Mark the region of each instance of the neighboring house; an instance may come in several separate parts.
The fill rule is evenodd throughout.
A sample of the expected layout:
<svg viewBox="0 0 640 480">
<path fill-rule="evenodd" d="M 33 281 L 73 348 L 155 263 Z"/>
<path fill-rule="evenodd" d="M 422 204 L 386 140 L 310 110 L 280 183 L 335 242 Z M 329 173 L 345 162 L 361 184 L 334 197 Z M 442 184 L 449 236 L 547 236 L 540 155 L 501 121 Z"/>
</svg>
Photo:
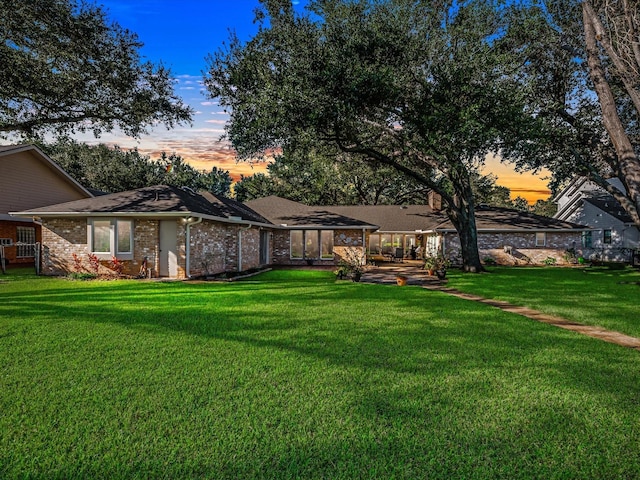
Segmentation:
<svg viewBox="0 0 640 480">
<path fill-rule="evenodd" d="M 640 248 L 640 232 L 638 228 L 633 222 L 630 216 L 613 196 L 600 187 L 584 178 L 578 178 L 561 191 L 554 199 L 558 206 L 558 211 L 554 217 L 558 219 L 584 224 L 590 227 L 583 235 L 580 245 L 584 258 L 626 262 L 631 261 L 633 251 Z M 618 179 L 609 181 L 618 189 L 624 192 L 624 188 Z"/>
<path fill-rule="evenodd" d="M 268 265 L 334 265 L 344 258 L 398 260 L 436 254 L 444 255 L 456 263 L 460 263 L 460 250 L 457 234 L 447 218 L 438 209 L 428 205 L 394 206 L 309 206 L 274 196 L 258 199 L 243 204 L 207 193 L 199 194 L 185 188 L 156 186 L 33 209 L 16 213 L 37 217 L 42 224 L 43 262 L 42 271 L 46 274 L 61 274 L 88 267 L 89 254 L 96 255 L 106 269 L 115 256 L 124 266 L 124 274 L 137 275 L 144 260 L 155 277 L 186 278 L 241 271 Z M 542 263 L 548 256 L 560 260 L 567 250 L 579 244 L 584 227 L 546 217 L 501 208 L 479 208 L 477 212 L 478 239 L 481 255 L 490 256 L 500 263 Z"/>
<path fill-rule="evenodd" d="M 4 246 L 6 261 L 10 264 L 33 264 L 36 243 L 41 241 L 41 226 L 29 216 L 22 218 L 10 216 L 8 212 L 27 210 L 47 205 L 92 197 L 91 193 L 74 180 L 37 147 L 30 145 L 13 145 L 9 146 L 0 146 L 0 245 Z"/>
</svg>

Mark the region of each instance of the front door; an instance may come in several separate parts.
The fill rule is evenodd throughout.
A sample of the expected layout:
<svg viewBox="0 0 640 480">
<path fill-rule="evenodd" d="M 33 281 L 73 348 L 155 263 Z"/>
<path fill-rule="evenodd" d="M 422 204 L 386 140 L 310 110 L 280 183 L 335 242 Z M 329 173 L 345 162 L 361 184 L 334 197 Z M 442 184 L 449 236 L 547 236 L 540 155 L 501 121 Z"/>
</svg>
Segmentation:
<svg viewBox="0 0 640 480">
<path fill-rule="evenodd" d="M 178 269 L 177 240 L 177 221 L 173 220 L 161 220 L 160 226 L 159 273 L 161 277 L 169 277 L 173 278 L 177 277 Z"/>
</svg>

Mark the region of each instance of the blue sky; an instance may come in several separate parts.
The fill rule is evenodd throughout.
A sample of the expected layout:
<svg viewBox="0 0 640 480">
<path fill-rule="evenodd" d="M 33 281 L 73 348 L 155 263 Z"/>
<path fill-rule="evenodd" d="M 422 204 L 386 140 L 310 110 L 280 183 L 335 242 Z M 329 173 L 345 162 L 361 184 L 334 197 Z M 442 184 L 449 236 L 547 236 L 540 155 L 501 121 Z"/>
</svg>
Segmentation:
<svg viewBox="0 0 640 480">
<path fill-rule="evenodd" d="M 214 166 L 230 171 L 235 179 L 241 174 L 249 175 L 264 169 L 264 165 L 251 165 L 244 163 L 236 163 L 232 152 L 225 143 L 219 141 L 228 117 L 214 100 L 207 98 L 202 85 L 202 73 L 206 68 L 206 56 L 220 48 L 229 37 L 230 30 L 235 32 L 241 39 L 249 39 L 258 29 L 253 22 L 255 9 L 259 6 L 258 0 L 103 0 L 97 1 L 108 13 L 110 19 L 136 33 L 144 45 L 140 53 L 147 59 L 155 63 L 161 62 L 171 70 L 176 79 L 176 91 L 196 112 L 192 126 L 183 126 L 168 131 L 163 125 L 137 140 L 117 133 L 105 135 L 98 139 L 87 136 L 80 138 L 89 143 L 102 142 L 128 148 L 136 147 L 142 152 L 156 158 L 162 151 L 179 154 L 188 162 L 198 169 L 210 170 Z M 511 188 L 514 195 L 523 195 L 531 201 L 537 198 L 546 198 L 549 193 L 538 193 L 546 190 L 546 182 L 537 176 L 516 174 L 511 168 L 496 161 L 489 161 L 486 171 L 498 175 L 499 183 Z M 293 0 L 297 9 L 303 9 L 308 0 Z"/>
</svg>

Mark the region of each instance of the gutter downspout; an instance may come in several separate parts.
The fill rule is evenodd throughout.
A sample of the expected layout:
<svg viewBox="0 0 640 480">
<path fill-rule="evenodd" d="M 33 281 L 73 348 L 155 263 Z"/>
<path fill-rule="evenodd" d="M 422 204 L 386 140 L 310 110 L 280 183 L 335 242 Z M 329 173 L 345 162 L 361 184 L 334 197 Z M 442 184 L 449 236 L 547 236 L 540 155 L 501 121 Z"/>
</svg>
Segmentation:
<svg viewBox="0 0 640 480">
<path fill-rule="evenodd" d="M 185 253 L 186 257 L 185 262 L 185 276 L 187 279 L 191 278 L 190 269 L 190 227 L 197 224 L 201 223 L 204 219 L 200 216 L 196 221 L 192 221 L 193 217 L 188 217 L 190 218 L 185 219 L 186 224 L 185 247 Z"/>
<path fill-rule="evenodd" d="M 366 246 L 366 230 L 364 227 L 362 230 L 362 249 L 363 247 L 362 254 L 362 265 L 367 265 Z"/>
<path fill-rule="evenodd" d="M 242 232 L 247 230 L 251 228 L 252 226 L 253 225 L 249 224 L 245 227 L 239 227 L 238 232 L 238 264 L 237 266 L 238 272 L 242 272 Z"/>
</svg>

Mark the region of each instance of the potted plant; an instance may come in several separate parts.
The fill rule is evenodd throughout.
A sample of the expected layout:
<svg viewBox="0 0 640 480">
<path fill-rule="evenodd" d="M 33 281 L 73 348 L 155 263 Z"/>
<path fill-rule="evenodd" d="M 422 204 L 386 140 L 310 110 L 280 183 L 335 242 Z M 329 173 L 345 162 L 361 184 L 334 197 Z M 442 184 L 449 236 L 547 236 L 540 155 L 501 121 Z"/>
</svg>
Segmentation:
<svg viewBox="0 0 640 480">
<path fill-rule="evenodd" d="M 338 279 L 350 277 L 352 281 L 359 282 L 362 276 L 364 269 L 362 254 L 359 250 L 352 248 L 348 248 L 344 250 L 344 255 L 339 263 L 339 267 L 334 272 Z"/>
<path fill-rule="evenodd" d="M 435 274 L 437 257 L 433 256 L 426 256 L 424 262 L 424 269 L 428 271 L 428 275 L 432 276 Z"/>
<path fill-rule="evenodd" d="M 432 256 L 425 258 L 425 268 L 430 276 L 437 275 L 439 279 L 443 279 L 446 275 L 446 269 L 451 265 L 448 259 L 441 255 L 436 256 Z"/>
</svg>

